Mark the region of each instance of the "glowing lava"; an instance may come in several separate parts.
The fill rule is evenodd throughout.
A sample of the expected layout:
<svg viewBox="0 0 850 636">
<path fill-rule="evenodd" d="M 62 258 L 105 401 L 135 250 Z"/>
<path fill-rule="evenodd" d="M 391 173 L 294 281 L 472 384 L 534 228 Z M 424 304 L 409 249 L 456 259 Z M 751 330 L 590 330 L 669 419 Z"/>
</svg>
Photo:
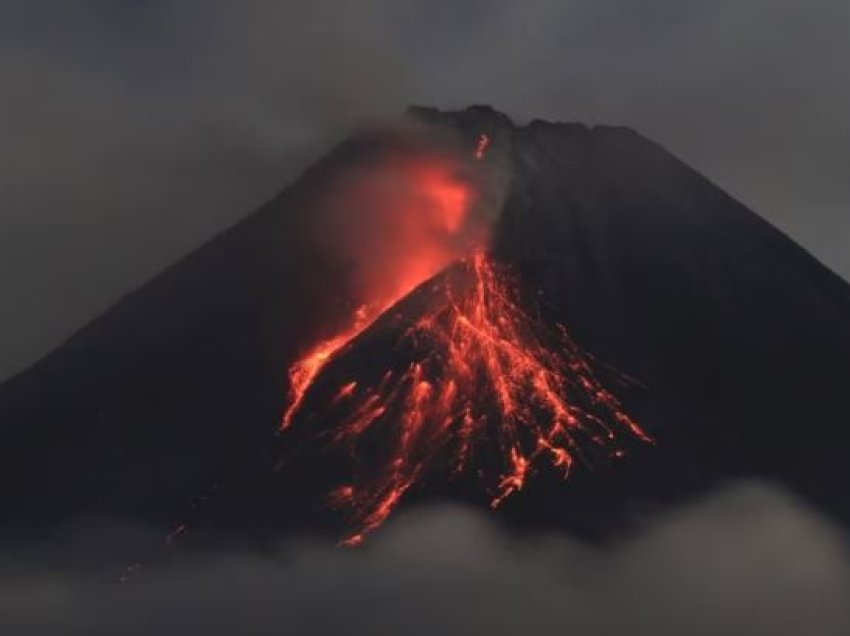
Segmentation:
<svg viewBox="0 0 850 636">
<path fill-rule="evenodd" d="M 492 475 L 481 475 L 493 508 L 524 487 L 534 469 L 546 462 L 567 476 L 575 460 L 586 456 L 591 445 L 611 457 L 622 457 L 617 438 L 626 434 L 651 443 L 650 437 L 625 413 L 618 400 L 597 379 L 587 359 L 562 328 L 553 330 L 530 319 L 518 304 L 509 274 L 490 260 L 481 250 L 461 264 L 467 283 L 460 285 L 443 282 L 439 292 L 445 300 L 417 320 L 402 337 L 414 347 L 413 361 L 400 373 L 389 368 L 376 386 L 362 387 L 353 381 L 341 387 L 338 400 L 346 402 L 341 424 L 331 432 L 331 442 L 352 450 L 356 461 L 359 444 L 376 431 L 381 439 L 390 440 L 374 465 L 364 468 L 367 477 L 361 482 L 343 485 L 332 494 L 333 503 L 351 509 L 357 530 L 344 540 L 348 546 L 360 543 L 365 534 L 381 525 L 408 490 L 418 482 L 445 472 L 456 475 L 474 466 L 496 466 Z"/>
<path fill-rule="evenodd" d="M 281 421 L 281 430 L 287 428 L 292 422 L 294 416 L 302 404 L 306 392 L 312 384 L 318 374 L 336 352 L 360 333 L 376 317 L 367 315 L 366 306 L 361 306 L 355 313 L 351 326 L 343 332 L 320 342 L 316 345 L 303 357 L 291 366 L 289 371 L 290 389 L 290 399 Z"/>
<path fill-rule="evenodd" d="M 290 369 L 291 392 L 281 428 L 292 426 L 310 396 L 311 406 L 332 429 L 317 434 L 351 452 L 355 467 L 352 482 L 340 486 L 330 495 L 333 503 L 350 511 L 355 530 L 342 542 L 354 546 L 369 532 L 381 525 L 408 491 L 423 480 L 476 470 L 493 508 L 524 487 L 533 473 L 549 465 L 566 477 L 576 460 L 592 461 L 599 456 L 622 457 L 621 437 L 652 441 L 597 378 L 587 357 L 561 326 L 554 328 L 533 319 L 521 307 L 519 290 L 510 271 L 494 262 L 479 243 L 463 258 L 446 260 L 447 253 L 436 250 L 441 258 L 410 258 L 389 270 L 393 278 L 376 297 L 358 309 L 348 328 L 315 346 Z M 325 402 L 317 407 L 310 392 L 317 378 L 351 341 L 374 323 L 390 306 L 454 261 L 459 265 L 422 294 L 430 302 L 402 334 L 394 350 L 407 352 L 404 364 L 391 363 L 372 380 L 344 377 Z M 470 191 L 431 166 L 412 170 L 436 210 L 424 215 L 429 225 L 448 235 L 460 231 L 468 211 Z M 488 136 L 480 136 L 474 156 L 481 160 L 489 144 Z M 423 255 L 436 252 L 426 245 Z"/>
<path fill-rule="evenodd" d="M 306 392 L 333 355 L 370 325 L 378 316 L 422 282 L 430 278 L 484 239 L 485 229 L 480 219 L 472 217 L 474 192 L 471 184 L 460 176 L 460 166 L 451 159 L 431 154 L 397 157 L 372 169 L 366 178 L 357 178 L 341 187 L 338 197 L 331 205 L 349 212 L 343 222 L 336 221 L 338 232 L 356 243 L 356 251 L 342 253 L 346 258 L 359 263 L 358 294 L 360 304 L 338 332 L 312 346 L 289 370 L 289 401 L 281 420 L 280 430 L 288 429 L 302 403 Z"/>
<path fill-rule="evenodd" d="M 622 457 L 617 438 L 627 434 L 651 443 L 651 438 L 626 414 L 616 397 L 598 381 L 585 354 L 573 343 L 563 327 L 553 330 L 531 319 L 519 306 L 510 275 L 479 250 L 461 264 L 466 282 L 462 286 L 444 281 L 437 293 L 443 300 L 417 320 L 401 337 L 414 348 L 413 361 L 401 372 L 388 368 L 377 385 L 361 386 L 355 379 L 345 383 L 335 392 L 333 421 L 343 422 L 330 433 L 331 444 L 350 448 L 356 460 L 359 444 L 376 431 L 388 443 L 362 482 L 343 485 L 332 494 L 333 503 L 351 509 L 357 530 L 343 541 L 348 545 L 357 545 L 367 533 L 382 524 L 408 490 L 418 482 L 442 471 L 457 474 L 475 465 L 498 466 L 493 475 L 481 477 L 495 507 L 524 487 L 533 469 L 546 461 L 567 476 L 576 459 L 585 456 L 592 445 L 612 457 Z"/>
</svg>

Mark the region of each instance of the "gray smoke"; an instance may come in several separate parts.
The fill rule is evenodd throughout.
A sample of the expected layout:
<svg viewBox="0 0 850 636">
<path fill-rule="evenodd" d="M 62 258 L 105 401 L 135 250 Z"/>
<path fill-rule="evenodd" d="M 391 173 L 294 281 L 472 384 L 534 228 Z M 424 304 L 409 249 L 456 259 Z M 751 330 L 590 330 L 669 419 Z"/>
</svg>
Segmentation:
<svg viewBox="0 0 850 636">
<path fill-rule="evenodd" d="M 6 554 L 0 562 L 0 630 L 17 636 L 191 634 L 309 635 L 360 634 L 522 634 L 547 633 L 665 635 L 843 635 L 850 631 L 850 569 L 845 535 L 784 491 L 763 483 L 746 483 L 670 513 L 644 527 L 637 535 L 609 548 L 593 548 L 561 535 L 536 536 L 529 542 L 503 534 L 486 513 L 455 507 L 425 508 L 402 515 L 357 550 L 336 549 L 307 542 L 283 544 L 272 554 L 230 552 L 182 558 L 169 565 L 141 572 L 127 585 L 52 570 L 37 557 L 38 545 Z"/>
<path fill-rule="evenodd" d="M 487 101 L 521 121 L 532 117 L 630 125 L 662 143 L 784 229 L 845 276 L 850 275 L 848 252 L 850 185 L 850 37 L 850 5 L 842 1 L 706 0 L 429 2 L 407 0 L 286 2 L 281 0 L 120 2 L 116 0 L 0 0 L 0 297 L 0 378 L 29 364 L 120 296 L 263 202 L 355 126 L 397 116 L 411 101 L 452 108 Z"/>
</svg>

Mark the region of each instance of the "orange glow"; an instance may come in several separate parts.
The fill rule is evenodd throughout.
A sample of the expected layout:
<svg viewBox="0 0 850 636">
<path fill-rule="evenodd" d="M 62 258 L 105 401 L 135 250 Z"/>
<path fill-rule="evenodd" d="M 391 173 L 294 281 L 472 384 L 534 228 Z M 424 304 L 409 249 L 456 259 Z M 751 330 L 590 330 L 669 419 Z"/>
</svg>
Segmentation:
<svg viewBox="0 0 850 636">
<path fill-rule="evenodd" d="M 498 476 L 483 476 L 494 509 L 512 494 L 522 490 L 535 467 L 547 462 L 566 477 L 576 458 L 581 458 L 580 443 L 590 443 L 604 448 L 612 458 L 623 456 L 616 445 L 619 434 L 631 434 L 648 443 L 652 439 L 624 412 L 617 399 L 601 385 L 584 355 L 563 330 L 558 330 L 550 346 L 541 330 L 515 302 L 515 294 L 505 283 L 511 278 L 479 250 L 463 264 L 472 284 L 460 291 L 445 283 L 446 302 L 418 320 L 403 336 L 421 345 L 422 358 L 410 364 L 404 373 L 394 376 L 388 373 L 376 387 L 360 389 L 341 424 L 333 433 L 332 443 L 354 448 L 365 432 L 380 426 L 394 442 L 370 481 L 341 487 L 333 494 L 333 504 L 351 509 L 357 528 L 342 544 L 358 545 L 366 534 L 382 524 L 409 489 L 425 477 L 445 469 L 444 459 L 451 456 L 453 474 L 466 470 L 476 454 L 499 454 L 503 468 Z"/>
<path fill-rule="evenodd" d="M 625 413 L 617 399 L 598 381 L 586 357 L 562 328 L 551 335 L 521 310 L 508 283 L 511 277 L 479 250 L 462 265 L 472 282 L 461 291 L 444 282 L 445 301 L 415 322 L 403 336 L 420 345 L 422 356 L 399 375 L 388 371 L 375 387 L 362 387 L 351 381 L 336 392 L 347 399 L 342 424 L 332 432 L 332 443 L 355 448 L 363 435 L 379 425 L 393 444 L 368 482 L 344 485 L 332 493 L 333 504 L 351 509 L 357 529 L 343 541 L 343 545 L 358 545 L 368 533 L 381 525 L 410 488 L 424 477 L 439 472 L 448 456 L 454 475 L 465 470 L 476 455 L 497 453 L 503 468 L 498 475 L 483 477 L 493 508 L 524 487 L 535 467 L 547 462 L 567 477 L 583 443 L 601 446 L 612 458 L 624 456 L 617 446 L 618 436 L 628 434 L 650 443 L 652 439 Z"/>
<path fill-rule="evenodd" d="M 337 394 L 336 401 L 338 401 L 351 396 L 356 388 L 358 383 L 353 381 L 354 382 L 350 382 L 342 387 Z"/>
<path fill-rule="evenodd" d="M 294 424 L 316 379 L 335 356 L 397 301 L 453 262 L 458 262 L 461 282 L 446 276 L 433 290 L 432 302 L 402 336 L 408 350 L 414 349 L 412 361 L 402 371 L 387 369 L 375 384 L 348 378 L 322 407 L 329 421 L 340 422 L 328 435 L 329 443 L 351 450 L 357 463 L 359 446 L 372 431 L 387 443 L 382 451 L 369 453 L 363 476 L 337 488 L 330 496 L 333 505 L 348 510 L 355 528 L 341 543 L 348 546 L 360 545 L 365 536 L 383 523 L 411 488 L 442 473 L 453 476 L 475 468 L 494 508 L 525 487 L 535 471 L 549 465 L 566 478 L 576 460 L 588 461 L 593 446 L 610 458 L 621 458 L 620 437 L 632 436 L 650 444 L 652 440 L 622 408 L 618 399 L 599 382 L 585 353 L 572 341 L 564 327 L 553 329 L 532 319 L 522 308 L 512 274 L 486 254 L 482 232 L 472 244 L 452 242 L 451 237 L 466 233 L 474 193 L 469 185 L 455 177 L 450 164 L 431 157 L 396 164 L 406 185 L 398 191 L 395 175 L 387 198 L 384 183 L 366 184 L 358 193 L 391 208 L 391 214 L 379 215 L 383 229 L 404 249 L 389 252 L 389 260 L 366 288 L 364 301 L 340 333 L 317 344 L 289 369 L 290 394 L 280 428 L 285 429 Z M 480 135 L 474 157 L 482 160 L 490 142 L 488 135 Z"/>
<path fill-rule="evenodd" d="M 281 431 L 288 428 L 302 404 L 305 394 L 323 368 L 334 355 L 392 305 L 464 253 L 470 245 L 481 240 L 485 234 L 481 224 L 469 219 L 474 197 L 471 185 L 458 176 L 459 166 L 447 158 L 424 154 L 399 158 L 377 168 L 373 179 L 356 180 L 342 188 L 341 200 L 334 203 L 344 209 L 363 210 L 362 216 L 351 215 L 341 233 L 358 237 L 366 247 L 356 246 L 368 252 L 359 271 L 358 294 L 362 302 L 339 332 L 315 344 L 288 370 L 290 391 L 280 426 Z"/>
<path fill-rule="evenodd" d="M 364 329 L 375 318 L 366 313 L 365 309 L 361 307 L 355 312 L 351 326 L 345 331 L 331 338 L 322 341 L 313 347 L 306 355 L 291 366 L 289 371 L 290 387 L 290 397 L 288 406 L 284 412 L 281 424 L 281 431 L 290 425 L 295 414 L 302 404 L 306 391 L 312 384 L 318 374 L 336 352 Z"/>
</svg>

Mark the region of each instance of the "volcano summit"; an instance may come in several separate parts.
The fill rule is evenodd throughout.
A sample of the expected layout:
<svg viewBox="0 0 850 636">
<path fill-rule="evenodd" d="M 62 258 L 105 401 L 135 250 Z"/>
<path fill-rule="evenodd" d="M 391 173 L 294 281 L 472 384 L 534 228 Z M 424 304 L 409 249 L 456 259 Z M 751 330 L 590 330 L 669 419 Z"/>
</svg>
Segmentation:
<svg viewBox="0 0 850 636">
<path fill-rule="evenodd" d="M 847 432 L 843 390 L 850 362 L 850 287 L 775 229 L 661 148 L 627 128 L 534 122 L 520 127 L 489 107 L 454 112 L 411 108 L 412 129 L 358 135 L 340 145 L 266 206 L 121 301 L 41 362 L 0 387 L 0 486 L 4 526 L 10 532 L 49 528 L 83 514 L 139 518 L 209 536 L 270 537 L 331 526 L 354 540 L 379 525 L 403 495 L 410 502 L 440 496 L 499 505 L 495 515 L 521 526 L 557 526 L 596 537 L 616 532 L 625 518 L 695 496 L 739 477 L 775 479 L 846 523 L 850 518 L 845 496 Z M 341 520 L 327 493 L 356 517 Z"/>
</svg>

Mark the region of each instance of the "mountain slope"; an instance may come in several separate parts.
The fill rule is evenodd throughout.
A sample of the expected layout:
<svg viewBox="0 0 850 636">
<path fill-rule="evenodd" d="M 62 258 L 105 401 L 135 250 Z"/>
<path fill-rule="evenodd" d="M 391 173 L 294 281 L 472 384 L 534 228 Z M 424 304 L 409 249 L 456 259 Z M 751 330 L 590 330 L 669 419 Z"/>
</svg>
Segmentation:
<svg viewBox="0 0 850 636">
<path fill-rule="evenodd" d="M 454 114 L 414 108 L 410 115 L 471 145 L 481 133 L 493 140 L 486 159 L 512 175 L 493 239 L 493 253 L 516 272 L 524 289 L 537 297 L 542 318 L 567 325 L 574 339 L 597 358 L 636 378 L 642 387 L 623 392 L 626 406 L 659 442 L 638 450 L 616 466 L 577 471 L 567 485 L 545 474 L 506 506 L 504 516 L 525 524 L 551 524 L 596 533 L 618 527 L 611 519 L 654 503 L 691 497 L 721 482 L 746 475 L 778 479 L 844 520 L 850 513 L 840 486 L 849 478 L 842 457 L 849 444 L 842 393 L 850 356 L 850 287 L 779 232 L 656 145 L 627 129 L 538 122 L 520 128 L 492 109 L 477 106 Z M 208 527 L 234 527 L 245 533 L 311 527 L 317 498 L 333 480 L 335 462 L 314 449 L 276 474 L 272 469 L 287 443 L 272 441 L 285 397 L 286 366 L 306 341 L 316 337 L 321 320 L 346 298 L 346 264 L 313 241 L 307 217 L 337 172 L 360 164 L 396 140 L 368 134 L 346 142 L 268 205 L 126 298 L 43 361 L 0 388 L 0 497 L 6 530 L 46 528 L 80 514 L 119 515 L 169 524 L 182 517 L 197 493 L 218 493 L 203 516 Z M 379 360 L 388 354 L 367 332 L 327 372 L 342 375 L 360 360 Z M 382 318 L 369 331 L 393 339 L 397 327 Z M 402 304 L 410 312 L 429 292 L 424 286 Z M 463 483 L 440 489 L 443 494 L 471 496 Z"/>
</svg>

